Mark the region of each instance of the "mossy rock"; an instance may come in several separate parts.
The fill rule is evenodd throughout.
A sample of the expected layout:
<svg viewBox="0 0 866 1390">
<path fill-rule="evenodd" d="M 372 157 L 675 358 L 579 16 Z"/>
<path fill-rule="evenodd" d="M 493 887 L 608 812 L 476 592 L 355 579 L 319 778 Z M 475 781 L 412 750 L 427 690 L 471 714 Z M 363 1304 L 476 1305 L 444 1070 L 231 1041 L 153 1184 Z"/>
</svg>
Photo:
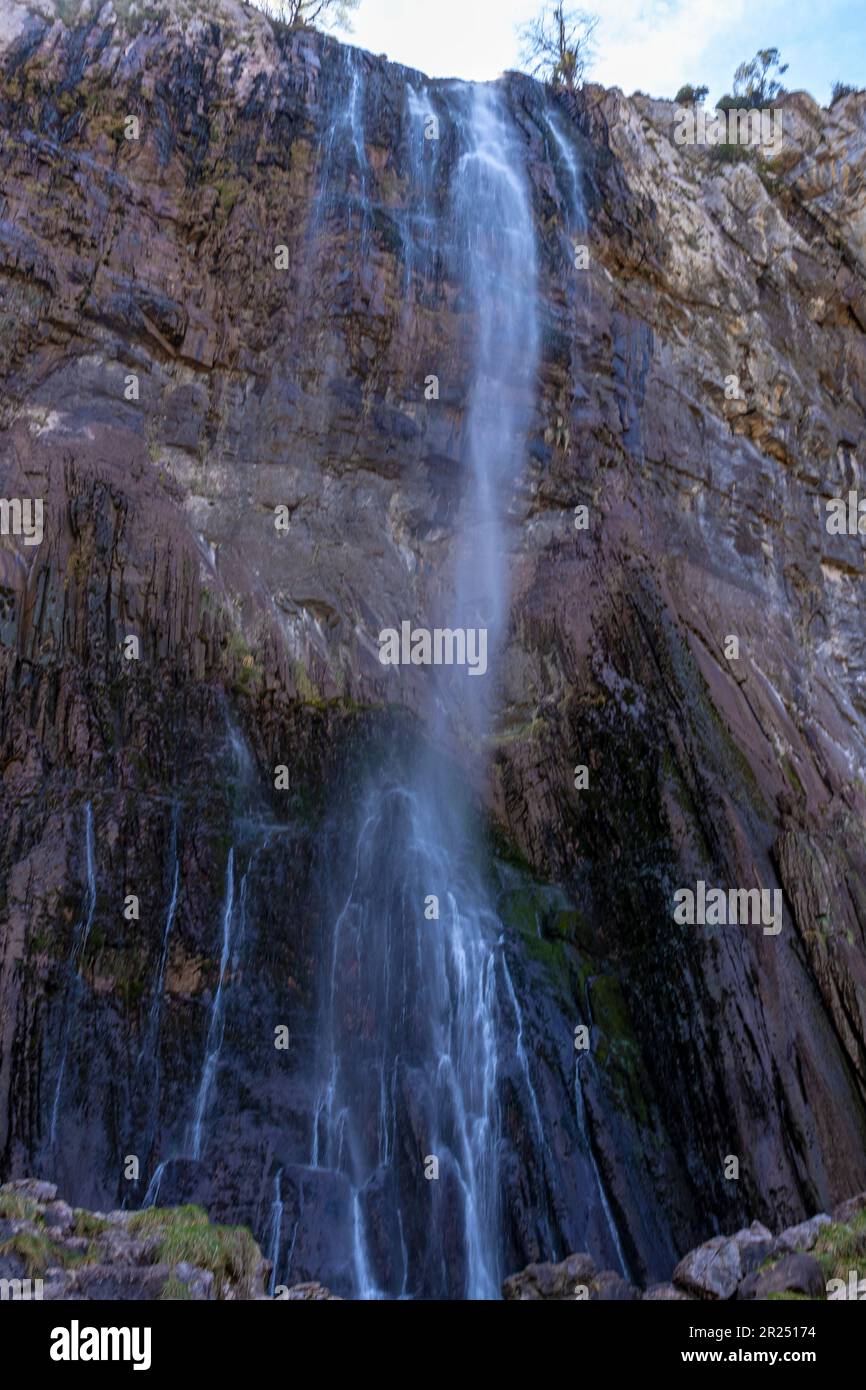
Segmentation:
<svg viewBox="0 0 866 1390">
<path fill-rule="evenodd" d="M 849 1223 L 832 1223 L 821 1228 L 812 1253 L 822 1266 L 826 1280 L 837 1279 L 847 1281 L 850 1269 L 861 1269 L 866 1263 L 866 1208 Z"/>
<path fill-rule="evenodd" d="M 185 1262 L 212 1272 L 216 1283 L 217 1297 L 225 1297 L 230 1286 L 249 1298 L 259 1291 L 254 1286 L 257 1274 L 263 1265 L 261 1253 L 252 1235 L 246 1228 L 223 1226 L 211 1223 L 207 1213 L 200 1207 L 188 1205 L 177 1208 L 151 1208 L 132 1214 L 126 1224 L 130 1234 L 155 1237 L 156 1241 L 153 1257 L 156 1262 L 174 1265 Z"/>
</svg>

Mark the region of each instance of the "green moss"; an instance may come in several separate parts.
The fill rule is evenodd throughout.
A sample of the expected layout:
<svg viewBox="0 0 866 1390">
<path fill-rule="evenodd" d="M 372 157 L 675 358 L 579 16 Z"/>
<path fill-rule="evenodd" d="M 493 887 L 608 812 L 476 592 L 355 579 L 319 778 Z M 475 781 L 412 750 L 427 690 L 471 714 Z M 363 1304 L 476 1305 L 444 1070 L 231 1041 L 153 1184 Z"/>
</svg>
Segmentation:
<svg viewBox="0 0 866 1390">
<path fill-rule="evenodd" d="M 866 1259 L 866 1208 L 849 1223 L 833 1223 L 822 1227 L 812 1253 L 822 1266 L 826 1280 L 835 1278 L 847 1281 L 849 1270 L 861 1267 Z"/>
<path fill-rule="evenodd" d="M 790 758 L 786 754 L 782 758 L 782 767 L 789 782 L 793 789 L 801 796 L 805 796 L 805 792 L 801 781 Z"/>
<path fill-rule="evenodd" d="M 173 1209 L 153 1208 L 132 1214 L 127 1227 L 133 1233 L 158 1237 L 155 1260 L 173 1265 L 186 1262 L 213 1272 L 217 1285 L 218 1297 L 222 1294 L 224 1282 L 228 1280 L 245 1287 L 249 1285 L 261 1257 L 254 1239 L 246 1228 L 213 1225 L 204 1210 L 193 1205 Z"/>
<path fill-rule="evenodd" d="M 0 1245 L 0 1256 L 18 1255 L 25 1263 L 27 1277 L 42 1276 L 49 1267 L 72 1268 L 97 1261 L 98 1253 L 91 1245 L 87 1251 L 71 1251 L 52 1240 L 44 1229 L 36 1231 L 20 1231 Z"/>
<path fill-rule="evenodd" d="M 167 1281 L 159 1295 L 159 1301 L 188 1301 L 192 1298 L 188 1285 L 172 1274 Z"/>
<path fill-rule="evenodd" d="M 186 1228 L 198 1226 L 206 1226 L 210 1224 L 207 1212 L 202 1208 L 195 1205 L 185 1205 L 175 1208 L 149 1208 L 131 1214 L 126 1223 L 128 1230 L 132 1233 L 144 1236 L 163 1233 L 168 1227 L 175 1226 Z"/>
<path fill-rule="evenodd" d="M 791 1291 L 784 1291 L 769 1294 L 766 1301 L 811 1301 L 807 1295 Z"/>
<path fill-rule="evenodd" d="M 524 954 L 531 960 L 543 966 L 555 988 L 568 999 L 571 995 L 570 982 L 572 962 L 567 948 L 576 933 L 577 912 L 551 903 L 551 890 L 531 882 L 501 892 L 497 906 L 498 912 L 504 924 L 520 936 Z"/>
<path fill-rule="evenodd" d="M 74 1214 L 74 1235 L 78 1237 L 94 1237 L 110 1229 L 112 1223 L 83 1209 L 75 1209 Z"/>
<path fill-rule="evenodd" d="M 219 179 L 215 185 L 219 201 L 219 205 L 223 218 L 227 220 L 243 191 L 243 181 L 235 178 Z"/>
<path fill-rule="evenodd" d="M 611 975 L 602 975 L 594 978 L 591 987 L 591 997 L 594 1021 L 614 1038 L 620 1037 L 630 1034 L 631 1030 L 627 1005 L 619 980 Z"/>
<path fill-rule="evenodd" d="M 0 1192 L 0 1218 L 14 1220 L 40 1220 L 37 1202 L 14 1192 Z"/>
</svg>

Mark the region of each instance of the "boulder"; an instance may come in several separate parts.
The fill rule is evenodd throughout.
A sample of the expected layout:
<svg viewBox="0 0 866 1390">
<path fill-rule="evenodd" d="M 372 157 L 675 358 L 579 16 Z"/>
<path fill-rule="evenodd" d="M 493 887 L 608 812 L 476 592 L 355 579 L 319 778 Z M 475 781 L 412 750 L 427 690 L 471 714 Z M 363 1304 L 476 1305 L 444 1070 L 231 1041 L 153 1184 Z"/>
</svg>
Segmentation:
<svg viewBox="0 0 866 1390">
<path fill-rule="evenodd" d="M 810 1255 L 796 1252 L 787 1255 L 770 1267 L 758 1274 L 754 1289 L 754 1299 L 768 1299 L 772 1294 L 787 1293 L 797 1293 L 813 1299 L 822 1299 L 826 1297 L 826 1284 L 823 1269 L 817 1260 Z"/>
<path fill-rule="evenodd" d="M 614 1271 L 604 1271 L 594 1278 L 589 1287 L 589 1295 L 590 1301 L 634 1301 L 640 1299 L 640 1292 Z"/>
<path fill-rule="evenodd" d="M 593 1282 L 598 1277 L 594 1261 L 588 1254 L 573 1254 L 561 1263 L 539 1263 L 529 1265 L 525 1270 L 508 1278 L 502 1286 L 503 1297 L 509 1301 L 547 1300 L 552 1301 L 572 1301 L 576 1298 L 578 1289 L 582 1286 L 590 1290 Z"/>
<path fill-rule="evenodd" d="M 779 1235 L 778 1240 L 780 1247 L 790 1252 L 799 1251 L 808 1251 L 813 1248 L 822 1226 L 829 1224 L 832 1219 L 827 1214 L 821 1213 L 792 1227 L 788 1228 Z"/>
<path fill-rule="evenodd" d="M 836 1222 L 847 1224 L 854 1220 L 856 1216 L 866 1208 L 866 1190 L 848 1199 L 835 1207 L 832 1213 L 832 1219 Z"/>
<path fill-rule="evenodd" d="M 0 1186 L 0 1193 L 7 1192 L 44 1204 L 51 1203 L 55 1200 L 57 1193 L 57 1186 L 48 1182 L 30 1178 L 23 1178 L 8 1182 Z"/>
<path fill-rule="evenodd" d="M 759 1267 L 776 1249 L 775 1239 L 767 1228 L 757 1221 L 729 1237 L 716 1237 L 687 1254 L 674 1271 L 672 1283 L 698 1298 L 727 1300 L 733 1298 L 744 1278 Z"/>
</svg>

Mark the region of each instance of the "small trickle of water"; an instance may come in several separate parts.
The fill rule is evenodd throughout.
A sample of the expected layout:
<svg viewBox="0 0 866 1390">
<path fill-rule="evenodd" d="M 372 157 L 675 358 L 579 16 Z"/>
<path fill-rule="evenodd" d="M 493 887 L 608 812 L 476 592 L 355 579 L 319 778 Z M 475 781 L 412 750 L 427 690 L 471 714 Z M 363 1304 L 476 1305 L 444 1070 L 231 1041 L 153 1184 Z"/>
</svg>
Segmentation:
<svg viewBox="0 0 866 1390">
<path fill-rule="evenodd" d="M 222 940 L 218 986 L 214 995 L 208 1029 L 203 1067 L 195 1104 L 190 1151 L 193 1158 L 200 1158 L 203 1125 L 223 1038 L 224 1025 L 223 1004 L 224 986 L 231 953 L 234 909 L 234 846 L 229 851 L 226 874 L 226 883 L 222 925 Z"/>
<path fill-rule="evenodd" d="M 282 1198 L 281 1184 L 283 1169 L 279 1168 L 276 1174 L 274 1182 L 274 1197 L 271 1209 L 270 1236 L 270 1259 L 272 1266 L 269 1287 L 269 1294 L 273 1299 L 278 1278 L 278 1267 L 280 1247 L 282 1222 L 284 1206 Z"/>
<path fill-rule="evenodd" d="M 586 1055 L 582 1053 L 577 1056 L 575 1066 L 575 1098 L 578 1127 L 595 1180 L 600 1202 L 613 1246 L 620 1264 L 622 1275 L 627 1281 L 630 1277 L 629 1270 L 622 1246 L 617 1226 L 610 1204 L 589 1132 L 580 1068 L 580 1064 Z"/>
<path fill-rule="evenodd" d="M 565 174 L 567 223 L 570 229 L 577 231 L 585 230 L 587 222 L 582 186 L 581 170 L 573 145 L 564 133 L 560 116 L 555 111 L 549 111 L 547 118 L 547 124 L 552 135 L 557 154 L 558 161 Z"/>
</svg>

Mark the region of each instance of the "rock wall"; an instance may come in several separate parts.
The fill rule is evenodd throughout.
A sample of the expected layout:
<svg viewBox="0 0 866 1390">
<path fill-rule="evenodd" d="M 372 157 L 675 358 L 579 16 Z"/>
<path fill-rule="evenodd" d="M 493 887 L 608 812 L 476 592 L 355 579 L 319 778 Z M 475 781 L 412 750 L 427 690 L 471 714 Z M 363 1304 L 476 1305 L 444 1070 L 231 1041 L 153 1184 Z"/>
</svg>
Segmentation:
<svg viewBox="0 0 866 1390">
<path fill-rule="evenodd" d="M 276 1245 L 294 1277 L 349 1287 L 330 1242 L 341 1196 L 307 1168 L 308 1076 L 324 888 L 343 849 L 334 830 L 370 763 L 416 731 L 424 672 L 384 670 L 376 658 L 379 629 L 436 610 L 461 494 L 460 446 L 472 329 L 446 247 L 429 236 L 460 150 L 449 87 L 309 32 L 287 33 L 233 0 L 207 6 L 42 3 L 6 5 L 0 33 L 0 496 L 46 499 L 43 543 L 5 535 L 0 550 L 0 1177 L 39 1172 L 81 1205 L 140 1204 L 159 1161 L 173 1156 L 158 1200 L 201 1200 L 215 1218 L 248 1223 L 266 1247 L 283 1169 Z M 581 1248 L 614 1259 L 600 1183 L 634 1278 L 665 1278 L 691 1244 L 754 1216 L 779 1229 L 866 1186 L 866 900 L 861 537 L 828 533 L 824 502 L 858 487 L 866 395 L 863 95 L 822 110 L 804 93 L 785 98 L 783 154 L 733 160 L 673 142 L 673 105 L 589 86 L 569 108 L 517 74 L 503 85 L 525 143 L 539 242 L 543 357 L 526 476 L 514 496 L 513 594 L 497 731 L 478 785 L 545 1129 L 568 1184 L 553 1191 L 529 1123 L 515 1055 L 506 1118 L 509 1269 Z M 673 893 L 696 882 L 783 891 L 784 928 L 676 926 Z M 190 1115 L 221 981 L 227 1001 L 207 1163 L 188 1157 Z M 230 847 L 247 907 L 228 973 L 220 965 Z M 575 1110 L 573 1026 L 587 1020 L 593 1039 Z M 423 146 L 410 91 L 441 117 L 435 150 Z M 95 909 L 88 913 L 87 806 L 94 826 Z M 272 1047 L 281 1022 L 294 1040 L 286 1057 Z M 290 791 L 274 791 L 274 766 L 290 767 Z M 588 269 L 575 269 L 573 243 L 588 246 Z M 139 920 L 123 916 L 127 894 L 140 897 Z M 574 766 L 589 768 L 589 789 L 575 790 Z"/>
</svg>

